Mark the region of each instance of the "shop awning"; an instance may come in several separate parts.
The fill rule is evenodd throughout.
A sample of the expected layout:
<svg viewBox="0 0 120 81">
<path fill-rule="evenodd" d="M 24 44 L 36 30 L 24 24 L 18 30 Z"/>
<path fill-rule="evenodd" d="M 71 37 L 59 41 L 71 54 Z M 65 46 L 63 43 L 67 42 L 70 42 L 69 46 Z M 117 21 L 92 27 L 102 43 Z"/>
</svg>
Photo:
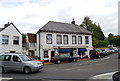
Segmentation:
<svg viewBox="0 0 120 81">
<path fill-rule="evenodd" d="M 67 53 L 71 51 L 71 49 L 59 49 L 59 53 Z"/>
<path fill-rule="evenodd" d="M 88 50 L 85 48 L 80 48 L 79 47 L 78 52 L 83 52 Z"/>
</svg>

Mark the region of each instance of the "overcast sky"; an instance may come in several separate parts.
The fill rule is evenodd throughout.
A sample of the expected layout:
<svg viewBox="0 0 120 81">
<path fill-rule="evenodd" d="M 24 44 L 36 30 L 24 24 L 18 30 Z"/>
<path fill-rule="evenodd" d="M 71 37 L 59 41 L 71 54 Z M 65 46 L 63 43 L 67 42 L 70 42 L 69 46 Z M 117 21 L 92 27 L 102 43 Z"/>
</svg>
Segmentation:
<svg viewBox="0 0 120 81">
<path fill-rule="evenodd" d="M 55 21 L 60 22 L 71 23 L 72 19 L 75 18 L 76 24 L 80 25 L 82 22 L 85 16 L 89 16 L 92 21 L 100 24 L 101 27 L 106 37 L 110 33 L 114 33 L 112 34 L 118 35 L 118 3 L 120 0 L 0 0 L 0 28 L 2 28 L 6 22 L 13 22 L 16 27 L 22 32 L 20 33 L 35 33 L 49 21 Z"/>
</svg>

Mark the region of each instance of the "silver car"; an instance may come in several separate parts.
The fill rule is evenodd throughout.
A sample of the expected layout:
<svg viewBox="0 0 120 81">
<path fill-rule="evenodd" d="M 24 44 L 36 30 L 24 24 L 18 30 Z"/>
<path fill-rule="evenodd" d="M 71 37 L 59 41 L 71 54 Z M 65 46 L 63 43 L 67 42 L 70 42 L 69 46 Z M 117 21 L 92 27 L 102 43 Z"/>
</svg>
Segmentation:
<svg viewBox="0 0 120 81">
<path fill-rule="evenodd" d="M 26 74 L 28 74 L 32 72 L 41 70 L 43 68 L 43 64 L 42 63 L 38 61 L 32 60 L 24 54 L 19 54 L 10 53 L 6 54 L 0 54 L 0 66 L 2 69 L 2 73 L 8 71 L 22 71 Z"/>
</svg>

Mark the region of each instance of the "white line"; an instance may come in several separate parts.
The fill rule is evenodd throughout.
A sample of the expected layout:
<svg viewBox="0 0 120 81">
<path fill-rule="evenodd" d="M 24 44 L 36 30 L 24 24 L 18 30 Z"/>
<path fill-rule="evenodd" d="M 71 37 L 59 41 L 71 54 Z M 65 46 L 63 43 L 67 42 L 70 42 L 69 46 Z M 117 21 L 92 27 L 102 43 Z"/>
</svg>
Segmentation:
<svg viewBox="0 0 120 81">
<path fill-rule="evenodd" d="M 109 59 L 111 57 L 107 57 L 102 59 L 101 60 Z"/>
<path fill-rule="evenodd" d="M 5 78 L 0 77 L 0 81 L 4 79 L 9 80 L 14 78 L 7 78 L 3 77 Z"/>
<path fill-rule="evenodd" d="M 101 74 L 91 77 L 90 79 L 112 79 L 113 74 L 117 72 L 118 71 L 114 72 L 113 72 Z"/>
</svg>

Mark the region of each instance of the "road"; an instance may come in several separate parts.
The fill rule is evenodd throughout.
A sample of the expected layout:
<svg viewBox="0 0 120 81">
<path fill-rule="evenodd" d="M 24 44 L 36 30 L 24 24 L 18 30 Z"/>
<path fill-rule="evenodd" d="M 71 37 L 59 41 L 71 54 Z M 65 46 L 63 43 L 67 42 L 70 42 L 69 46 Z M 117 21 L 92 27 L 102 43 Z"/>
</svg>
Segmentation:
<svg viewBox="0 0 120 81">
<path fill-rule="evenodd" d="M 4 73 L 2 74 L 2 78 L 6 78 L 10 79 L 8 78 L 15 79 L 25 79 L 25 81 L 30 81 L 31 78 L 31 81 L 34 80 L 32 79 L 38 80 L 40 81 L 41 78 L 41 81 L 67 81 L 76 80 L 81 81 L 79 80 L 83 81 L 87 81 L 85 80 L 88 79 L 96 75 L 102 74 L 104 73 L 108 73 L 118 71 L 118 58 L 117 54 L 113 54 L 111 55 L 107 56 L 103 58 L 91 60 L 83 60 L 75 62 L 70 63 L 54 64 L 44 65 L 44 69 L 40 72 L 29 74 L 28 75 L 24 74 L 21 72 L 10 72 Z M 95 80 L 90 80 L 93 81 Z"/>
</svg>

